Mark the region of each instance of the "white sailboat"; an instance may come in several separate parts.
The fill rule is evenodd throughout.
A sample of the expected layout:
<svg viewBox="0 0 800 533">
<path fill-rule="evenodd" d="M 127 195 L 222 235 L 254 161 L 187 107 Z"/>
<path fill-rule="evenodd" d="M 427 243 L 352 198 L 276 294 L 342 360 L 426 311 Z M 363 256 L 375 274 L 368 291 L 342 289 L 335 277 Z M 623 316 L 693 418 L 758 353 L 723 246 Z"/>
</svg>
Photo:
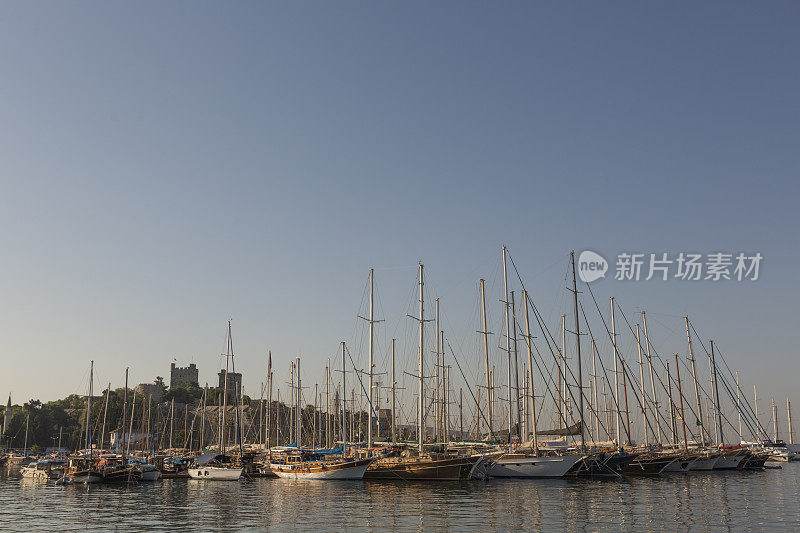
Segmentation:
<svg viewBox="0 0 800 533">
<path fill-rule="evenodd" d="M 203 455 L 196 459 L 192 467 L 188 469 L 189 476 L 193 479 L 234 481 L 239 479 L 243 472 L 243 468 L 232 465 L 229 457 L 221 454 L 211 453 Z"/>
<path fill-rule="evenodd" d="M 228 375 L 228 364 L 232 363 L 232 371 L 235 376 L 235 368 L 232 344 L 231 325 L 229 320 L 228 325 L 226 359 L 226 366 L 224 375 L 223 398 L 219 436 L 220 454 L 208 453 L 197 458 L 188 470 L 189 477 L 193 479 L 234 481 L 239 479 L 243 473 L 243 467 L 232 464 L 231 458 L 225 455 L 225 416 L 227 409 Z M 237 420 L 239 415 L 238 404 L 238 387 L 234 382 L 234 395 Z M 238 444 L 240 455 L 242 451 L 241 439 L 239 433 L 241 425 L 237 423 L 236 440 Z"/>
<path fill-rule="evenodd" d="M 521 454 L 505 454 L 493 460 L 486 470 L 487 476 L 498 478 L 504 477 L 525 478 L 558 478 L 563 476 L 579 461 L 585 456 L 579 455 L 557 456 L 536 456 Z"/>
</svg>

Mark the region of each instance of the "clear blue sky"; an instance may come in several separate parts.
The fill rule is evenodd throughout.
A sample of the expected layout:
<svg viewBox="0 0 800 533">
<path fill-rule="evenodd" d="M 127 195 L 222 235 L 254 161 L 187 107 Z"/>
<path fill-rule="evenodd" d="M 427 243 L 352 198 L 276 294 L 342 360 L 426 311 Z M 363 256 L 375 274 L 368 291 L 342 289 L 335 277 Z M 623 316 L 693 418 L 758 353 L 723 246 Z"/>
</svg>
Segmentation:
<svg viewBox="0 0 800 533">
<path fill-rule="evenodd" d="M 85 389 L 89 359 L 95 359 L 99 381 L 120 385 L 127 365 L 133 384 L 168 375 L 170 361 L 199 364 L 202 382 L 215 380 L 228 317 L 233 318 L 235 348 L 249 394 L 257 396 L 269 348 L 282 375 L 292 358 L 302 354 L 307 383 L 320 382 L 323 362 L 345 338 L 363 362 L 363 325 L 356 320 L 369 268 L 374 266 L 380 299 L 379 349 L 383 366 L 390 336 L 402 337 L 403 369 L 415 367 L 412 309 L 416 262 L 423 260 L 455 339 L 469 352 L 475 348 L 477 278 L 490 280 L 492 320 L 499 323 L 499 250 L 506 243 L 553 327 L 569 308 L 563 287 L 568 250 L 667 252 L 761 251 L 765 258 L 756 283 L 620 282 L 608 278 L 594 285 L 605 311 L 611 294 L 633 315 L 643 307 L 652 312 L 654 341 L 663 353 L 686 352 L 680 316 L 688 312 L 704 335 L 715 338 L 752 392 L 752 383 L 781 398 L 796 390 L 799 245 L 797 204 L 800 155 L 800 4 L 778 1 L 759 4 L 739 2 L 284 2 L 5 2 L 0 23 L 0 211 L 2 259 L 0 282 L 0 395 L 48 400 Z"/>
</svg>

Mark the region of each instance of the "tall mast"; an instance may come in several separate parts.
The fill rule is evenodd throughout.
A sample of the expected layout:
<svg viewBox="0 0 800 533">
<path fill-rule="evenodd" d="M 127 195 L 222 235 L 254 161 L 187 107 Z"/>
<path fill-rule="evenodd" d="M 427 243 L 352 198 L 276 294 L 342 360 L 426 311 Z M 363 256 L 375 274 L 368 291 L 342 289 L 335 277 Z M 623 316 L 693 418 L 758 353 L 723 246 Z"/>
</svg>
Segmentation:
<svg viewBox="0 0 800 533">
<path fill-rule="evenodd" d="M 476 385 L 476 424 L 475 439 L 476 441 L 480 440 L 480 387 Z"/>
<path fill-rule="evenodd" d="M 174 437 L 173 439 L 174 431 L 174 396 L 171 401 L 170 418 L 170 438 L 169 447 L 171 450 L 174 446 Z"/>
<path fill-rule="evenodd" d="M 649 447 L 648 433 L 647 428 L 646 401 L 644 391 L 643 364 L 640 337 L 639 325 L 637 322 L 635 331 L 637 344 L 638 359 L 640 378 L 640 385 L 642 393 L 642 398 L 641 409 L 643 420 L 643 428 L 645 440 L 645 446 Z"/>
<path fill-rule="evenodd" d="M 417 411 L 418 425 L 418 452 L 422 453 L 423 449 L 424 433 L 424 391 L 423 361 L 424 351 L 424 297 L 423 293 L 424 281 L 424 267 L 420 261 L 419 266 L 419 338 L 418 361 L 418 407 Z"/>
<path fill-rule="evenodd" d="M 558 376 L 558 381 L 559 415 L 558 420 L 559 428 L 562 428 L 562 422 L 563 420 L 568 427 L 568 420 L 566 414 L 567 409 L 566 408 L 567 403 L 566 400 L 566 315 L 562 313 L 561 320 L 561 349 Z"/>
<path fill-rule="evenodd" d="M 441 409 L 443 398 L 440 391 L 440 385 L 443 380 L 439 359 L 441 334 L 440 330 L 439 297 L 435 298 L 435 320 L 436 342 L 435 349 L 434 378 L 433 400 L 435 435 L 437 443 L 441 443 Z"/>
<path fill-rule="evenodd" d="M 788 438 L 789 444 L 794 444 L 793 441 L 792 420 L 791 413 L 791 406 L 789 398 L 787 396 L 787 406 L 788 428 Z"/>
<path fill-rule="evenodd" d="M 125 379 L 123 395 L 123 411 L 122 424 L 120 429 L 122 438 L 121 439 L 121 445 L 124 453 L 125 439 L 126 432 L 125 432 L 127 416 L 127 402 L 128 380 L 128 375 L 130 369 L 126 368 L 125 373 Z"/>
<path fill-rule="evenodd" d="M 449 407 L 450 407 L 450 366 L 444 366 L 444 353 L 442 353 L 443 373 L 446 380 L 444 384 L 444 391 L 443 389 L 445 404 L 444 415 L 444 428 L 445 444 L 449 443 L 450 439 L 449 427 L 450 415 Z M 444 349 L 444 344 L 442 341 L 442 349 Z M 442 331 L 442 337 L 444 335 Z"/>
<path fill-rule="evenodd" d="M 369 386 L 368 391 L 370 397 L 369 404 L 371 406 L 373 390 L 373 371 L 374 365 L 373 361 L 374 339 L 374 271 L 371 267 L 369 274 L 370 282 L 369 322 Z M 368 406 L 368 449 L 373 448 L 372 410 Z"/>
<path fill-rule="evenodd" d="M 741 393 L 739 381 L 739 373 L 740 372 L 736 371 L 736 375 L 737 399 L 738 430 L 739 440 L 740 445 L 743 440 L 742 429 L 741 406 L 741 402 L 740 397 Z"/>
<path fill-rule="evenodd" d="M 236 420 L 236 432 L 235 437 L 238 442 L 240 457 L 243 455 L 242 430 L 241 412 L 240 409 L 241 405 L 240 401 L 241 389 L 242 385 L 240 376 L 238 383 L 236 379 L 235 362 L 230 321 L 229 322 L 229 333 L 230 351 L 231 367 L 234 378 L 234 397 L 236 408 L 235 407 Z"/>
<path fill-rule="evenodd" d="M 265 384 L 263 381 L 260 385 L 259 415 L 259 437 L 258 435 L 259 448 L 263 450 L 264 438 L 263 440 L 264 432 L 264 402 Z"/>
<path fill-rule="evenodd" d="M 459 387 L 459 408 L 460 434 L 459 441 L 464 441 L 464 433 L 463 410 L 463 387 Z"/>
<path fill-rule="evenodd" d="M 491 435 L 493 431 L 493 411 L 490 399 L 491 398 L 490 391 L 490 373 L 489 360 L 488 337 L 486 307 L 484 279 L 480 279 L 480 287 L 482 306 L 482 331 L 484 344 L 485 370 L 487 396 L 488 428 Z"/>
<path fill-rule="evenodd" d="M 646 354 L 648 363 L 651 387 L 651 394 L 652 408 L 657 427 L 658 435 L 658 442 L 661 443 L 665 437 L 662 430 L 658 415 L 659 407 L 658 397 L 654 383 L 654 374 L 651 356 L 649 338 L 647 330 L 646 313 L 642 310 L 642 318 L 644 330 L 644 335 Z"/>
<path fill-rule="evenodd" d="M 536 407 L 533 374 L 532 345 L 532 337 L 530 327 L 527 291 L 523 289 L 523 297 L 525 312 L 526 333 L 528 357 L 528 366 L 530 394 L 529 400 L 530 404 L 531 422 L 532 426 L 530 429 L 533 435 L 534 454 L 538 456 L 538 443 L 536 431 Z"/>
<path fill-rule="evenodd" d="M 356 412 L 356 406 L 355 402 L 354 387 L 351 391 L 351 403 L 350 428 L 350 432 L 351 438 L 353 438 L 356 443 L 360 438 L 360 431 L 357 435 L 355 426 Z M 354 372 L 357 372 L 357 369 L 354 369 Z"/>
<path fill-rule="evenodd" d="M 595 342 L 593 337 L 590 342 L 590 348 L 592 356 L 592 377 L 594 385 L 593 398 L 595 417 L 595 426 L 594 439 L 595 441 L 599 440 L 600 409 L 600 405 L 598 401 L 598 386 L 596 368 L 596 355 L 597 357 Z"/>
<path fill-rule="evenodd" d="M 705 447 L 706 443 L 702 421 L 702 410 L 700 397 L 695 366 L 695 359 L 693 355 L 693 349 L 689 327 L 688 316 L 684 316 L 686 329 L 690 364 L 693 377 L 697 412 L 697 423 L 700 427 L 701 446 Z"/>
<path fill-rule="evenodd" d="M 391 339 L 391 379 L 392 383 L 391 396 L 392 400 L 391 417 L 391 422 L 392 426 L 391 431 L 392 439 L 392 443 L 397 443 L 396 432 L 396 390 L 395 367 L 395 343 L 396 339 Z"/>
<path fill-rule="evenodd" d="M 522 370 L 522 377 L 523 383 L 521 396 L 520 394 L 522 409 L 522 418 L 523 422 L 521 436 L 521 442 L 527 442 L 527 438 L 529 434 L 529 427 L 530 421 L 529 417 L 528 390 L 528 372 L 527 363 L 523 361 Z"/>
<path fill-rule="evenodd" d="M 315 383 L 314 392 L 314 405 L 313 416 L 312 429 L 312 448 L 316 448 L 316 441 L 318 429 L 317 426 L 317 417 L 318 395 L 318 385 L 319 384 Z"/>
<path fill-rule="evenodd" d="M 723 446 L 724 442 L 721 408 L 719 397 L 719 394 L 717 378 L 717 371 L 715 361 L 714 341 L 710 340 L 711 350 L 712 371 L 713 379 L 713 385 L 715 397 L 715 408 L 717 416 L 717 422 L 719 437 L 718 445 Z"/>
<path fill-rule="evenodd" d="M 620 362 L 622 369 L 622 383 L 624 395 L 624 403 L 625 411 L 627 443 L 631 445 L 630 416 L 627 391 L 627 373 L 625 370 L 625 361 L 620 357 Z"/>
<path fill-rule="evenodd" d="M 512 375 L 511 352 L 511 334 L 509 304 L 509 296 L 507 272 L 506 258 L 507 252 L 505 245 L 502 245 L 502 254 L 504 285 L 504 308 L 506 327 L 506 343 L 507 365 L 508 403 L 508 420 L 509 424 L 508 443 L 510 448 L 512 441 L 512 421 L 513 417 L 512 396 Z"/>
<path fill-rule="evenodd" d="M 294 381 L 295 362 L 293 360 L 290 364 L 290 391 L 289 419 L 288 423 L 289 429 L 289 440 L 296 442 L 296 426 L 295 419 L 296 415 L 295 398 L 296 391 Z"/>
<path fill-rule="evenodd" d="M 331 446 L 330 442 L 331 438 L 330 423 L 331 422 L 330 415 L 330 389 L 329 391 L 330 383 L 330 359 L 325 369 L 325 373 L 326 383 L 325 387 L 326 401 L 326 405 L 325 409 L 326 415 L 325 420 L 326 442 L 326 448 L 330 448 Z"/>
<path fill-rule="evenodd" d="M 185 404 L 184 423 L 184 443 L 182 447 L 185 450 L 186 446 L 187 441 L 191 449 L 191 440 L 189 435 L 188 424 L 188 403 Z M 136 390 L 134 390 L 134 402 L 135 400 Z M 135 408 L 135 402 L 133 407 Z"/>
<path fill-rule="evenodd" d="M 341 429 L 343 444 L 343 457 L 347 457 L 347 425 L 346 392 L 346 367 L 345 354 L 346 348 L 345 341 L 342 341 L 341 345 L 342 351 L 342 392 L 343 390 L 342 399 L 345 401 L 342 401 L 342 420 Z"/>
<path fill-rule="evenodd" d="M 90 461 L 93 455 L 93 452 L 91 444 L 92 439 L 91 430 L 91 403 L 93 391 L 93 359 L 90 364 L 90 374 L 89 393 L 87 397 L 87 416 L 86 425 L 87 423 L 86 438 L 87 447 L 90 452 Z"/>
<path fill-rule="evenodd" d="M 231 337 L 231 325 L 229 320 L 228 322 L 228 327 L 226 347 L 226 365 L 224 374 L 223 395 L 223 407 L 221 416 L 220 437 L 220 453 L 225 454 L 225 443 L 226 439 L 225 422 L 227 407 L 228 374 L 231 346 L 230 335 Z"/>
<path fill-rule="evenodd" d="M 619 403 L 618 373 L 617 364 L 618 354 L 616 341 L 615 322 L 614 297 L 610 297 L 611 311 L 612 340 L 612 344 L 614 355 L 614 364 L 613 368 L 614 376 L 614 392 L 613 396 L 616 407 L 617 414 L 616 421 L 616 443 L 617 447 L 621 447 L 621 429 L 622 421 Z"/>
<path fill-rule="evenodd" d="M 29 412 L 26 416 L 25 434 L 24 439 L 23 453 L 27 456 L 27 445 L 29 426 L 29 420 L 30 416 Z"/>
<path fill-rule="evenodd" d="M 110 392 L 110 381 L 106 393 L 106 395 L 104 408 L 103 421 L 101 435 L 100 445 L 100 449 L 104 449 L 105 436 L 106 422 L 107 418 L 108 404 Z"/>
<path fill-rule="evenodd" d="M 268 394 L 267 417 L 267 449 L 271 449 L 272 417 L 272 403 L 273 381 L 273 375 L 271 355 L 271 351 L 269 351 L 268 376 L 267 374 L 268 386 Z M 276 441 L 277 439 L 277 428 L 276 430 Z"/>
<path fill-rule="evenodd" d="M 773 431 L 774 435 L 773 438 L 773 442 L 778 442 L 778 428 L 777 411 L 774 399 L 773 397 L 771 401 L 772 405 L 773 427 Z"/>
<path fill-rule="evenodd" d="M 757 428 L 763 436 L 759 438 L 754 435 L 755 440 L 760 440 L 760 438 L 767 439 L 768 437 L 765 429 L 761 423 L 759 419 L 758 402 L 757 389 L 754 383 L 754 405 Z"/>
<path fill-rule="evenodd" d="M 206 383 L 204 388 L 202 400 L 201 413 L 201 423 L 199 443 L 199 450 L 202 454 L 203 449 L 204 439 L 204 433 L 205 419 L 207 399 L 208 384 Z"/>
<path fill-rule="evenodd" d="M 297 376 L 296 405 L 296 430 L 295 434 L 298 447 L 302 447 L 302 413 L 301 396 L 302 390 L 301 386 L 300 365 L 300 359 L 298 356 L 296 366 L 297 372 Z"/>
<path fill-rule="evenodd" d="M 133 399 L 132 400 L 131 413 L 129 425 L 128 439 L 126 443 L 124 443 L 123 454 L 123 463 L 125 460 L 125 456 L 130 450 L 130 442 L 133 428 L 135 409 L 136 390 L 134 389 Z"/>
<path fill-rule="evenodd" d="M 678 439 L 677 438 L 677 434 L 676 411 L 672 395 L 672 385 L 671 376 L 669 368 L 669 361 L 667 361 L 665 366 L 666 366 L 667 377 L 668 383 L 668 396 L 671 420 L 671 425 L 672 441 L 673 445 L 677 446 Z"/>
<path fill-rule="evenodd" d="M 522 411 L 520 407 L 520 393 L 518 354 L 518 345 L 516 328 L 515 299 L 514 291 L 511 291 L 511 300 L 512 330 L 514 360 L 515 393 L 514 394 L 516 411 L 517 413 L 517 434 L 521 443 L 524 440 L 521 432 L 522 426 Z"/>
<path fill-rule="evenodd" d="M 684 406 L 679 367 L 678 359 L 678 355 L 676 352 L 675 359 L 677 382 L 680 402 L 681 414 L 681 418 L 683 430 L 684 444 L 684 450 L 688 450 L 688 443 L 686 426 Z"/>
<path fill-rule="evenodd" d="M 573 288 L 573 297 L 576 341 L 576 349 L 578 381 L 579 405 L 579 415 L 581 434 L 581 450 L 585 449 L 584 413 L 584 404 L 582 378 L 581 343 L 578 309 L 578 304 L 574 250 L 571 253 Z"/>
</svg>

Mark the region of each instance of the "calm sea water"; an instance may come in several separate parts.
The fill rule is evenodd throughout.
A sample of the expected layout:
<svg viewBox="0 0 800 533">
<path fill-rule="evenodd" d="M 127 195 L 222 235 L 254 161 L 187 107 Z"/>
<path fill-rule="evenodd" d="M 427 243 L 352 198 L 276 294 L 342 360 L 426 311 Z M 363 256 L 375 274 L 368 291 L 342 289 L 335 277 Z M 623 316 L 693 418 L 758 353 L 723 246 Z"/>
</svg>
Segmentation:
<svg viewBox="0 0 800 533">
<path fill-rule="evenodd" d="M 758 472 L 716 472 L 672 475 L 654 479 L 632 478 L 623 481 L 503 480 L 460 483 L 430 483 L 355 481 L 298 481 L 263 479 L 235 482 L 209 482 L 186 480 L 172 480 L 128 486 L 57 486 L 20 478 L 17 471 L 0 469 L 0 529 L 7 531 L 138 530 L 161 531 L 202 530 L 337 530 L 360 531 L 385 530 L 467 530 L 634 531 L 651 530 L 678 531 L 725 531 L 800 530 L 800 464 L 794 463 L 777 470 Z"/>
</svg>

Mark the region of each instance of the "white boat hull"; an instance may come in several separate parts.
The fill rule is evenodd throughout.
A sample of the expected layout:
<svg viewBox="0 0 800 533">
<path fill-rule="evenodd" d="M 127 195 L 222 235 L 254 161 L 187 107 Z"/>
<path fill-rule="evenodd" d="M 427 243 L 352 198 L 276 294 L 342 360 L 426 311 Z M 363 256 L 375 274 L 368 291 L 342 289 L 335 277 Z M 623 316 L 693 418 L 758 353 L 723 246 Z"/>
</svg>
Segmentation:
<svg viewBox="0 0 800 533">
<path fill-rule="evenodd" d="M 211 480 L 232 481 L 238 480 L 241 476 L 243 472 L 243 468 L 231 468 L 209 467 L 202 467 L 200 468 L 190 468 L 188 471 L 190 478 L 195 479 Z"/>
<path fill-rule="evenodd" d="M 745 457 L 744 455 L 722 455 L 717 461 L 714 465 L 714 470 L 730 470 L 738 468 L 740 464 Z"/>
<path fill-rule="evenodd" d="M 272 472 L 279 477 L 289 479 L 362 479 L 369 465 L 369 461 L 367 463 L 354 466 L 317 471 L 307 471 L 301 468 L 295 468 L 294 465 L 272 464 L 271 467 Z"/>
<path fill-rule="evenodd" d="M 714 456 L 712 457 L 698 457 L 690 467 L 691 471 L 712 471 L 720 456 Z"/>
<path fill-rule="evenodd" d="M 688 458 L 681 458 L 671 463 L 661 471 L 664 473 L 673 472 L 683 472 L 685 473 L 690 471 L 696 460 L 695 458 L 692 457 Z"/>
<path fill-rule="evenodd" d="M 566 474 L 577 462 L 581 460 L 582 456 L 570 456 L 499 458 L 494 460 L 487 468 L 487 473 L 490 477 L 537 478 L 559 478 Z"/>
</svg>

